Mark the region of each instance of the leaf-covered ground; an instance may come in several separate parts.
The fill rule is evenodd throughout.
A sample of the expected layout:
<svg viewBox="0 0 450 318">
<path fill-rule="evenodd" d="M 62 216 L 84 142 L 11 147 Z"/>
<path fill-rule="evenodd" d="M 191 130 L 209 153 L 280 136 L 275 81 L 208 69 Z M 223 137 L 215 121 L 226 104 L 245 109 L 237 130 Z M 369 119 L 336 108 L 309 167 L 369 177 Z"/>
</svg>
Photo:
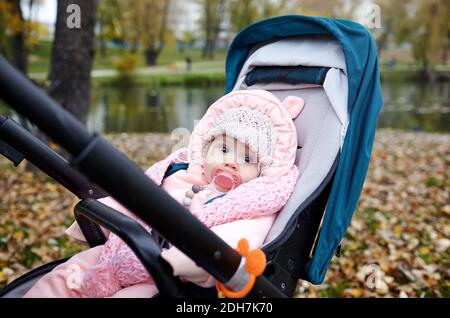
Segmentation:
<svg viewBox="0 0 450 318">
<path fill-rule="evenodd" d="M 411 133 L 389 130 L 378 130 L 371 163 L 358 208 L 343 243 L 341 257 L 333 259 L 324 283 L 318 287 L 302 281 L 298 287 L 296 297 L 450 297 L 450 194 L 450 134 Z M 0 159 L 0 286 L 4 285 L 33 268 L 59 258 L 66 257 L 87 248 L 64 234 L 64 230 L 73 222 L 72 207 L 77 201 L 75 197 L 43 173 L 26 171 L 24 162 L 17 169 L 4 159 Z M 169 154 L 176 141 L 163 134 L 119 134 L 108 137 L 114 144 L 125 152 L 143 169 Z"/>
</svg>

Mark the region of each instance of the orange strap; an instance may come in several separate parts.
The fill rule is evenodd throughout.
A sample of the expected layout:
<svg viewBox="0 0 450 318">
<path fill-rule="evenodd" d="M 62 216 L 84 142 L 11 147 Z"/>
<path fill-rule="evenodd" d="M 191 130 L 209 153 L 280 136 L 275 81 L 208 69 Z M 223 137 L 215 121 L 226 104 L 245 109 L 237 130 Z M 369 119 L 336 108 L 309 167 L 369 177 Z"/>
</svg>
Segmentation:
<svg viewBox="0 0 450 318">
<path fill-rule="evenodd" d="M 222 283 L 218 282 L 216 284 L 216 289 L 217 287 L 219 297 L 223 296 L 229 298 L 241 298 L 246 296 L 250 292 L 254 285 L 257 276 L 261 275 L 264 271 L 266 266 L 266 258 L 264 252 L 259 249 L 249 251 L 249 242 L 245 239 L 241 239 L 238 243 L 237 251 L 244 257 L 246 258 L 246 262 L 245 266 L 246 270 L 250 277 L 245 287 L 241 290 L 236 292 L 228 289 Z"/>
</svg>

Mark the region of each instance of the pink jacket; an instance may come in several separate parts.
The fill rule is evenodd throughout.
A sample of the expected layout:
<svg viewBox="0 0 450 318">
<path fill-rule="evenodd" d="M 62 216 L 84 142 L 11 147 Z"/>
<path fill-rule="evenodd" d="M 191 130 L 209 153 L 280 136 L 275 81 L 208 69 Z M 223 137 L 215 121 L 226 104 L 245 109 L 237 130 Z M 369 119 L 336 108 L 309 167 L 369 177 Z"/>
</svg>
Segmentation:
<svg viewBox="0 0 450 318">
<path fill-rule="evenodd" d="M 203 167 L 198 146 L 201 142 L 201 137 L 213 121 L 225 108 L 238 107 L 243 104 L 247 106 L 256 108 L 270 117 L 277 130 L 279 143 L 274 155 L 274 165 L 269 169 L 262 176 L 241 185 L 229 192 L 223 197 L 215 200 L 208 204 L 192 204 L 190 211 L 209 228 L 239 220 L 252 219 L 275 214 L 285 205 L 295 186 L 298 176 L 298 170 L 294 164 L 296 152 L 297 138 L 295 127 L 291 118 L 296 117 L 303 107 L 303 102 L 298 99 L 288 98 L 282 103 L 271 94 L 263 91 L 248 91 L 231 93 L 212 105 L 192 134 L 189 149 L 185 148 L 180 149 L 148 169 L 146 173 L 156 184 L 161 185 L 165 172 L 171 163 L 188 162 L 190 167 L 184 172 L 178 172 L 166 179 L 161 186 L 169 193 L 185 183 L 189 186 L 194 183 L 201 184 L 207 184 L 202 176 Z M 122 288 L 152 280 L 147 272 L 135 255 L 123 241 L 114 234 L 110 234 L 108 240 L 103 247 L 98 265 L 86 274 L 83 284 L 83 288 L 90 297 L 102 297 L 111 296 Z M 133 217 L 151 233 L 150 228 L 135 216 Z"/>
</svg>

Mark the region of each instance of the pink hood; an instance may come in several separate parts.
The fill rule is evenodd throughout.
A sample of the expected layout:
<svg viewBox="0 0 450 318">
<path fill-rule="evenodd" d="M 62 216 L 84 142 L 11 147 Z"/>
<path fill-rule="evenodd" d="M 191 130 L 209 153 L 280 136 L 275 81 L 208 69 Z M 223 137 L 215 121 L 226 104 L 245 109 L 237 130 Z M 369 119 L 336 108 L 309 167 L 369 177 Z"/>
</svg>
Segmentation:
<svg viewBox="0 0 450 318">
<path fill-rule="evenodd" d="M 262 172 L 261 176 L 276 176 L 282 175 L 288 171 L 294 163 L 297 147 L 297 135 L 295 126 L 293 122 L 293 118 L 297 117 L 303 108 L 304 103 L 302 98 L 291 96 L 287 97 L 283 102 L 269 92 L 261 90 L 246 90 L 233 92 L 226 95 L 211 105 L 206 113 L 195 128 L 190 138 L 189 147 L 190 151 L 189 158 L 190 165 L 189 169 L 196 169 L 196 165 L 202 168 L 203 162 L 203 152 L 204 138 L 210 130 L 214 122 L 227 110 L 244 106 L 258 111 L 269 118 L 274 127 L 277 140 L 272 155 L 272 160 L 270 166 Z"/>
</svg>

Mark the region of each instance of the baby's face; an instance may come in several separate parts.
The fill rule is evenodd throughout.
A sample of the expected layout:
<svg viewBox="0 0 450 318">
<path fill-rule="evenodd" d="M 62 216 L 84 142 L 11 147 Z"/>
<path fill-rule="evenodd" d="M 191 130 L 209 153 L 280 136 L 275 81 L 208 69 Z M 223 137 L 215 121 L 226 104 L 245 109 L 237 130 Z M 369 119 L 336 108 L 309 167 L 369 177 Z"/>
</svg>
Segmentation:
<svg viewBox="0 0 450 318">
<path fill-rule="evenodd" d="M 204 167 L 205 176 L 208 182 L 212 182 L 212 170 L 219 165 L 220 166 L 227 170 L 233 171 L 241 176 L 241 183 L 245 183 L 259 176 L 259 162 L 257 156 L 248 146 L 233 138 L 224 135 L 216 137 L 214 141 L 211 142 L 205 156 Z"/>
</svg>

